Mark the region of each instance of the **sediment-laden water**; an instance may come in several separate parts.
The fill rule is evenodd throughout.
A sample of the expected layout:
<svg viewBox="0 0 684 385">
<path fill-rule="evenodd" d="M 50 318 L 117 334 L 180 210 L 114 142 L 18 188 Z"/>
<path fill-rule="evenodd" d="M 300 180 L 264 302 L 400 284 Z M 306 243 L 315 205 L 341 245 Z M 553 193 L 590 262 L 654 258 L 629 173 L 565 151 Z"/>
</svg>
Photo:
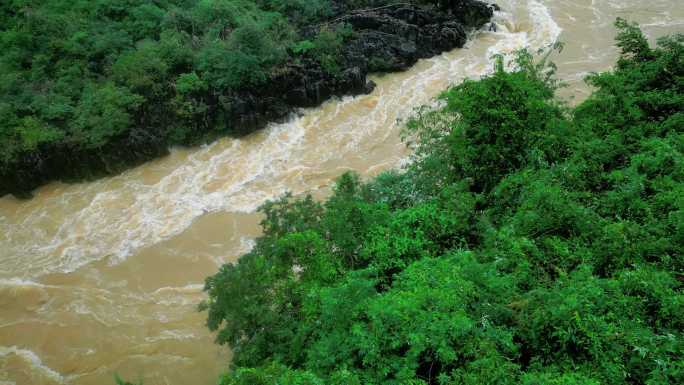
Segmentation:
<svg viewBox="0 0 684 385">
<path fill-rule="evenodd" d="M 241 140 L 226 138 L 201 148 L 173 150 L 171 155 L 116 176 L 89 183 L 69 185 L 55 183 L 41 188 L 31 201 L 19 201 L 10 197 L 0 198 L 0 385 L 61 384 L 111 384 L 114 372 L 134 380 L 143 379 L 146 385 L 186 384 L 211 385 L 230 360 L 230 351 L 213 344 L 213 337 L 204 326 L 204 315 L 194 310 L 202 297 L 202 281 L 223 263 L 233 261 L 248 249 L 259 232 L 257 206 L 287 191 L 324 196 L 332 180 L 350 168 L 367 177 L 401 165 L 409 154 L 400 139 L 401 123 L 416 107 L 429 102 L 445 88 L 466 78 L 476 78 L 491 70 L 493 54 L 509 54 L 522 47 L 542 48 L 560 39 L 566 48 L 553 58 L 560 68 L 559 77 L 569 84 L 561 93 L 568 100 L 580 100 L 590 92 L 581 80 L 590 72 L 609 69 L 618 53 L 613 44 L 615 17 L 638 21 L 650 38 L 684 30 L 684 8 L 678 0 L 502 0 L 495 21 L 498 30 L 478 33 L 466 47 L 420 62 L 407 72 L 374 77 L 379 87 L 370 95 L 331 101 L 283 124 L 276 124 Z"/>
</svg>

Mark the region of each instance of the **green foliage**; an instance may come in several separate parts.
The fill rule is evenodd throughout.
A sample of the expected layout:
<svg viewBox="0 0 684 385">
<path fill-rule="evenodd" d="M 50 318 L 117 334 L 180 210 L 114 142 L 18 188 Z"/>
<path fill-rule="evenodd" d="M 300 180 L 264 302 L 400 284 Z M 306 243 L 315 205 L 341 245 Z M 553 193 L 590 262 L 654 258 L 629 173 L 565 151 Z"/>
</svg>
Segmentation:
<svg viewBox="0 0 684 385">
<path fill-rule="evenodd" d="M 563 108 L 553 99 L 554 83 L 531 62 L 531 55 L 522 51 L 517 59 L 520 69 L 513 72 L 504 72 L 503 59 L 499 57 L 494 74 L 479 81 L 468 80 L 444 93 L 441 98 L 448 104 L 439 115 L 450 115 L 442 124 L 432 126 L 433 113 L 420 118 L 428 120 L 409 123 L 409 129 L 431 127 L 419 134 L 429 141 L 438 141 L 444 151 L 430 154 L 439 158 L 426 162 L 426 166 L 431 163 L 452 169 L 452 177 L 456 180 L 472 176 L 473 188 L 477 191 L 488 191 L 506 174 L 536 163 L 553 163 L 566 151 L 564 141 L 568 129 Z M 458 119 L 448 119 L 457 115 Z"/>
<path fill-rule="evenodd" d="M 129 382 L 123 379 L 117 374 L 114 375 L 115 379 L 116 385 L 143 385 L 142 381 L 137 384 Z"/>
<path fill-rule="evenodd" d="M 392 67 L 391 63 L 387 62 L 386 60 L 380 57 L 371 57 L 368 64 L 370 73 L 371 72 L 384 72 L 390 70 Z"/>
<path fill-rule="evenodd" d="M 292 52 L 298 55 L 303 55 L 311 51 L 316 48 L 316 46 L 312 41 L 308 40 L 303 40 L 299 42 L 298 42 L 292 46 Z"/>
<path fill-rule="evenodd" d="M 20 119 L 10 115 L 5 121 L 7 125 L 3 127 L 0 135 L 7 144 L 2 153 L 3 160 L 11 159 L 15 154 L 24 151 L 33 151 L 42 144 L 61 139 L 63 134 L 59 131 L 47 125 L 43 122 L 33 117 L 27 117 Z"/>
<path fill-rule="evenodd" d="M 295 55 L 310 57 L 320 63 L 323 69 L 328 73 L 334 75 L 338 74 L 341 70 L 339 62 L 339 57 L 344 41 L 353 36 L 353 31 L 349 25 L 343 25 L 337 26 L 334 30 L 324 24 L 316 36 L 314 40 L 302 40 L 292 45 L 291 50 Z"/>
<path fill-rule="evenodd" d="M 178 78 L 176 82 L 176 89 L 180 95 L 186 95 L 194 93 L 201 93 L 207 90 L 208 86 L 206 82 L 199 77 L 196 72 L 193 72 L 185 74 L 181 74 Z"/>
<path fill-rule="evenodd" d="M 197 65 L 198 69 L 204 74 L 207 82 L 215 87 L 222 89 L 237 89 L 241 87 L 254 87 L 259 86 L 265 82 L 267 78 L 267 74 L 262 67 L 258 57 L 254 55 L 241 51 L 232 51 L 225 42 L 217 42 L 207 46 L 199 53 Z"/>
<path fill-rule="evenodd" d="M 140 96 L 132 93 L 125 88 L 109 83 L 95 89 L 88 87 L 84 92 L 80 103 L 76 106 L 72 132 L 74 139 L 89 147 L 98 147 L 104 145 L 110 137 L 124 134 L 133 125 L 132 112 L 144 99 Z"/>
<path fill-rule="evenodd" d="M 191 144 L 216 131 L 233 128 L 227 125 L 236 107 L 227 101 L 239 91 L 261 87 L 282 68 L 302 55 L 309 55 L 331 74 L 339 72 L 340 45 L 352 33 L 348 28 L 334 29 L 326 27 L 311 38 L 312 48 L 298 34 L 307 27 L 325 22 L 331 15 L 331 2 L 327 0 L 157 0 L 118 0 L 100 1 L 78 0 L 48 0 L 44 1 L 5 1 L 0 4 L 0 116 L 5 123 L 0 129 L 0 193 L 19 191 L 33 179 L 42 180 L 52 177 L 79 175 L 74 166 L 90 174 L 89 166 L 98 171 L 100 164 L 89 165 L 87 160 L 138 149 L 142 153 L 177 143 Z"/>
<path fill-rule="evenodd" d="M 264 384 L 525 384 L 568 385 L 684 383 L 684 156 L 682 37 L 662 38 L 658 47 L 649 47 L 638 28 L 619 19 L 618 45 L 623 52 L 615 71 L 589 76 L 589 82 L 597 88 L 591 97 L 572 110 L 554 99 L 554 66 L 523 51 L 508 72 L 500 60 L 493 74 L 478 81 L 467 81 L 444 92 L 442 108 L 420 109 L 406 133 L 417 141 L 414 162 L 404 171 L 386 173 L 365 184 L 349 172 L 339 178 L 331 197 L 323 203 L 288 196 L 262 206 L 264 234 L 251 252 L 206 280 L 208 327 L 218 331 L 217 342 L 229 344 L 235 353 L 232 370 L 220 378 L 221 385 Z M 313 42 L 299 42 L 298 54 L 309 55 Z"/>
</svg>

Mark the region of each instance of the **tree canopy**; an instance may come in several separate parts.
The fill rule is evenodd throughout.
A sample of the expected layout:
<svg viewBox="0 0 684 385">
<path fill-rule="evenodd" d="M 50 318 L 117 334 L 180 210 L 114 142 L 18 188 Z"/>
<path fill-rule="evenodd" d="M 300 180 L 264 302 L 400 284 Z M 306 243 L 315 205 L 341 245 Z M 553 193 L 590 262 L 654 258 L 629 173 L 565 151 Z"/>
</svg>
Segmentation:
<svg viewBox="0 0 684 385">
<path fill-rule="evenodd" d="M 313 61 L 333 76 L 339 71 L 339 46 L 352 35 L 342 28 L 312 28 L 326 23 L 333 15 L 334 7 L 363 7 L 387 4 L 390 0 L 359 0 L 348 4 L 329 0 L 8 0 L 0 3 L 0 120 L 0 193 L 24 193 L 41 183 L 34 180 L 64 177 L 77 179 L 122 169 L 121 165 L 150 158 L 149 154 L 164 153 L 170 144 L 190 144 L 221 133 L 239 133 L 241 128 L 225 123 L 233 108 L 230 97 L 241 90 L 261 88 L 284 64 L 304 60 Z"/>
<path fill-rule="evenodd" d="M 443 94 L 444 107 L 420 111 L 406 129 L 418 139 L 414 162 L 401 172 L 389 172 L 365 183 L 353 174 L 344 174 L 337 182 L 333 195 L 324 202 L 288 196 L 262 206 L 264 233 L 251 251 L 234 264 L 228 264 L 206 280 L 208 327 L 217 331 L 217 343 L 230 345 L 235 355 L 230 369 L 220 380 L 221 385 L 405 384 L 684 384 L 684 50 L 684 35 L 661 38 L 656 48 L 649 45 L 637 26 L 618 19 L 617 45 L 623 50 L 615 70 L 587 77 L 595 92 L 574 109 L 556 100 L 553 66 L 521 51 L 513 68 L 507 70 L 500 60 L 493 74 L 452 87 Z"/>
</svg>

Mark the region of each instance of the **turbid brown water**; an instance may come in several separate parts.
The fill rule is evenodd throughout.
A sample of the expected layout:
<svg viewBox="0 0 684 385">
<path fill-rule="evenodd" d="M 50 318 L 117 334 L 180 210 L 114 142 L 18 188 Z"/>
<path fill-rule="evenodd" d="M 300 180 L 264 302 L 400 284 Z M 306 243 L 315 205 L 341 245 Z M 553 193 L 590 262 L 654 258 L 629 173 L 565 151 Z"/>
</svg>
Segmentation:
<svg viewBox="0 0 684 385">
<path fill-rule="evenodd" d="M 240 140 L 226 138 L 205 147 L 173 150 L 171 155 L 112 178 L 77 185 L 53 184 L 40 189 L 31 201 L 18 201 L 10 197 L 0 198 L 0 385 L 61 384 L 111 384 L 114 371 L 132 380 L 144 379 L 146 385 L 176 384 L 211 385 L 230 360 L 230 350 L 213 345 L 213 337 L 204 326 L 204 315 L 194 310 L 202 295 L 202 281 L 223 263 L 235 260 L 259 233 L 259 217 L 253 212 L 260 204 L 289 190 L 297 194 L 309 191 L 322 197 L 333 179 L 350 168 L 367 177 L 402 164 L 409 154 L 400 140 L 401 119 L 408 117 L 414 107 L 424 104 L 449 85 L 467 77 L 477 78 L 491 69 L 491 56 L 496 53 L 508 54 L 521 47 L 541 48 L 559 39 L 567 44 L 563 52 L 555 57 L 560 77 L 570 85 L 561 94 L 579 101 L 589 93 L 581 79 L 589 72 L 609 69 L 618 53 L 613 45 L 613 21 L 617 16 L 640 22 L 650 38 L 684 30 L 684 7 L 679 0 L 502 0 L 502 11 L 496 15 L 497 31 L 478 33 L 467 47 L 419 63 L 410 71 L 373 78 L 379 85 L 371 95 L 331 101 L 284 124 L 271 125 L 266 130 Z"/>
</svg>

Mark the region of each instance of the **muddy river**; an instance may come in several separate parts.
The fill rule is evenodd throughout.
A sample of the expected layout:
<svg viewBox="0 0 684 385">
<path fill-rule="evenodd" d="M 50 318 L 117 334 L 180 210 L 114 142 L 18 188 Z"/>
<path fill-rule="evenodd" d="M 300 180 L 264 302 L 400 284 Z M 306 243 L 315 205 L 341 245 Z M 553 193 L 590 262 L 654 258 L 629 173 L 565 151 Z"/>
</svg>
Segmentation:
<svg viewBox="0 0 684 385">
<path fill-rule="evenodd" d="M 684 5 L 678 0 L 500 0 L 501 11 L 496 14 L 497 31 L 479 32 L 466 47 L 420 62 L 407 72 L 372 77 L 379 86 L 369 95 L 330 101 L 318 108 L 305 110 L 287 123 L 276 124 L 241 140 L 226 138 L 199 148 L 172 150 L 171 155 L 110 178 L 82 184 L 50 184 L 38 190 L 31 201 L 19 201 L 11 197 L 0 198 L 0 385 L 62 384 L 89 385 L 113 384 L 113 373 L 150 385 L 212 385 L 231 357 L 229 349 L 213 344 L 213 335 L 204 327 L 204 314 L 194 311 L 202 297 L 202 281 L 224 263 L 234 261 L 249 248 L 259 232 L 257 206 L 287 191 L 324 196 L 332 180 L 347 170 L 355 170 L 367 178 L 405 163 L 409 153 L 400 139 L 401 123 L 418 106 L 428 103 L 450 84 L 483 75 L 492 68 L 492 54 L 508 55 L 522 47 L 541 48 L 559 40 L 565 42 L 565 50 L 553 59 L 559 66 L 559 77 L 569 84 L 561 93 L 571 104 L 585 97 L 589 91 L 582 81 L 587 72 L 609 70 L 616 57 L 613 22 L 617 16 L 640 22 L 649 38 L 684 30 Z"/>
</svg>

